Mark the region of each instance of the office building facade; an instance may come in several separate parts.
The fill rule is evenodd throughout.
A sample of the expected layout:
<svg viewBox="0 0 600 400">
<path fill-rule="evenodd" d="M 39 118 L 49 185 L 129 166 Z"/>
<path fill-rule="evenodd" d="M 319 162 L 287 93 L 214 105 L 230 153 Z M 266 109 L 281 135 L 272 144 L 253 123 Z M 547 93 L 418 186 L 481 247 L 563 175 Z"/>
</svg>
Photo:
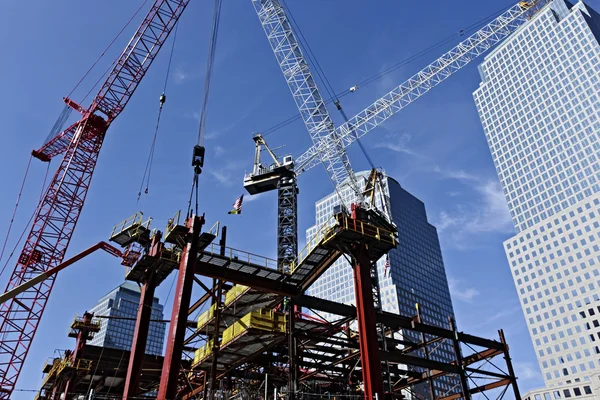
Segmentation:
<svg viewBox="0 0 600 400">
<path fill-rule="evenodd" d="M 389 177 L 384 177 L 381 190 L 376 190 L 376 208 L 390 216 L 399 229 L 399 245 L 389 253 L 390 267 L 386 270 L 384 257 L 377 262 L 382 310 L 407 316 L 416 316 L 416 303 L 420 305 L 424 322 L 430 324 L 443 327 L 448 327 L 450 316 L 454 316 L 453 308 L 436 228 L 428 223 L 424 204 L 400 186 L 397 181 Z M 352 268 L 344 258 L 340 258 L 309 288 L 308 294 L 316 297 L 347 304 L 355 305 L 355 297 Z M 316 202 L 316 225 L 307 230 L 307 242 L 315 235 L 320 227 L 327 223 L 333 213 L 334 208 L 340 203 L 340 194 L 346 204 L 350 204 L 354 198 L 354 192 L 346 186 L 339 194 L 335 192 Z M 431 355 L 432 359 L 448 362 L 453 361 L 455 356 L 450 345 L 438 347 Z M 441 396 L 456 385 L 454 378 L 444 377 L 436 380 L 437 396 Z M 411 332 L 402 333 L 404 339 L 418 342 L 422 339 Z M 358 181 L 363 185 L 369 172 L 357 173 Z M 424 386 L 417 391 L 429 391 Z"/>
<path fill-rule="evenodd" d="M 92 345 L 124 350 L 130 350 L 133 338 L 140 297 L 140 290 L 135 283 L 127 281 L 107 294 L 89 311 L 96 316 L 107 316 L 113 318 L 99 318 L 101 329 L 89 343 Z M 166 327 L 165 322 L 151 322 L 146 347 L 146 354 L 162 356 Z M 164 320 L 163 305 L 159 304 L 159 299 L 155 297 L 152 304 L 151 320 Z"/>
<path fill-rule="evenodd" d="M 475 102 L 517 234 L 504 243 L 505 250 L 547 389 L 533 392 L 533 398 L 592 397 L 595 389 L 592 378 L 600 369 L 600 93 L 600 16 L 582 2 L 572 4 L 562 0 L 553 0 L 485 58 L 479 68 L 482 82 L 474 94 Z"/>
</svg>

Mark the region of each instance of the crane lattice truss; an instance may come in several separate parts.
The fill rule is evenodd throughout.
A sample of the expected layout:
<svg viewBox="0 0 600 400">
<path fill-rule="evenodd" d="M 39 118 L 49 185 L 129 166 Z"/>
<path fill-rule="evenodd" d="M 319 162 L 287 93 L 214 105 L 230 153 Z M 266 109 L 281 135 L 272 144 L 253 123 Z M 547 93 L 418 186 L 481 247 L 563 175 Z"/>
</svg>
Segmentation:
<svg viewBox="0 0 600 400">
<path fill-rule="evenodd" d="M 313 142 L 314 148 L 320 148 L 322 142 L 336 147 L 331 149 L 330 157 L 321 158 L 334 184 L 338 186 L 350 178 L 349 183 L 357 195 L 361 193 L 344 147 L 339 139 L 333 122 L 321 95 L 283 8 L 279 0 L 252 0 L 252 2 L 288 85 Z"/>
<path fill-rule="evenodd" d="M 339 155 L 339 149 L 344 149 L 419 98 L 511 34 L 542 6 L 546 4 L 548 0 L 535 0 L 530 2 L 520 2 L 499 16 L 462 42 L 362 111 L 337 128 L 334 135 L 327 136 L 319 140 L 308 150 L 296 159 L 297 175 L 313 167 L 321 162 L 328 163 L 330 159 L 337 159 Z"/>
<path fill-rule="evenodd" d="M 87 110 L 66 98 L 66 103 L 81 114 L 81 119 L 47 142 L 39 150 L 32 152 L 35 157 L 47 162 L 53 157 L 63 153 L 63 158 L 36 212 L 33 225 L 7 285 L 7 291 L 60 264 L 63 260 L 85 200 L 101 146 L 109 125 L 123 110 L 190 0 L 156 0 L 124 51 L 120 56 L 110 74 Z M 14 388 L 36 331 L 54 283 L 53 277 L 20 294 L 0 307 L 0 399 L 9 399 Z"/>
</svg>

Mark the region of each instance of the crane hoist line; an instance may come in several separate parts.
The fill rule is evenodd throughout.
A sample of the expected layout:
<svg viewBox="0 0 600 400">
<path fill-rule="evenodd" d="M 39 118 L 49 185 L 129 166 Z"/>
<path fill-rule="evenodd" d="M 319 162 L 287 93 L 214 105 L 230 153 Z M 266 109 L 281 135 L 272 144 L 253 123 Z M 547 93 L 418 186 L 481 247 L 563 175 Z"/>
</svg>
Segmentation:
<svg viewBox="0 0 600 400">
<path fill-rule="evenodd" d="M 5 293 L 62 263 L 85 200 L 103 141 L 108 128 L 124 109 L 189 2 L 189 0 L 155 0 L 150 9 L 88 107 L 80 105 L 68 98 L 64 98 L 66 105 L 81 114 L 79 120 L 49 140 L 40 148 L 32 152 L 33 156 L 45 162 L 59 155 L 63 157 L 34 216 L 34 222 L 7 285 Z M 40 283 L 20 293 L 0 306 L 0 336 L 3 344 L 0 349 L 0 399 L 10 399 L 38 326 L 54 283 L 54 275 Z"/>
<path fill-rule="evenodd" d="M 253 172 L 244 176 L 244 186 L 250 195 L 275 190 L 285 180 L 285 187 L 296 186 L 295 191 L 285 190 L 285 194 L 298 193 L 296 182 L 298 176 L 319 164 L 325 165 L 329 176 L 338 188 L 349 185 L 360 201 L 362 194 L 346 153 L 347 147 L 406 107 L 511 34 L 547 4 L 548 0 L 521 1 L 505 11 L 430 64 L 365 109 L 336 128 L 331 119 L 296 35 L 282 5 L 279 0 L 251 0 L 303 120 L 314 144 L 296 159 L 286 155 L 286 161 L 282 164 L 272 155 L 276 162 L 267 166 L 260 164 L 260 150 L 267 146 L 263 135 L 255 138 L 256 152 Z M 296 250 L 298 245 L 289 242 L 298 236 L 290 231 L 297 225 L 296 200 L 284 199 L 280 191 L 278 216 L 278 258 L 281 270 L 294 260 L 286 246 Z M 282 238 L 281 235 L 290 235 L 289 240 Z"/>
<path fill-rule="evenodd" d="M 253 172 L 244 176 L 244 186 L 251 195 L 277 189 L 278 193 L 278 214 L 277 239 L 278 269 L 285 271 L 293 264 L 298 254 L 297 227 L 297 176 L 318 164 L 323 164 L 338 193 L 342 187 L 350 187 L 356 198 L 348 208 L 343 198 L 340 205 L 352 211 L 352 218 L 366 219 L 384 227 L 392 225 L 392 231 L 396 231 L 390 216 L 378 212 L 373 202 L 376 183 L 366 183 L 367 192 L 362 193 L 345 148 L 375 128 L 511 34 L 548 1 L 544 0 L 521 1 L 499 16 L 409 79 L 337 128 L 333 123 L 292 25 L 280 0 L 252 0 L 256 12 L 313 143 L 312 147 L 295 161 L 289 156 L 281 164 L 268 147 L 262 135 L 255 135 L 255 158 Z M 377 336 L 385 340 L 380 327 L 372 326 L 368 321 L 369 317 L 363 313 L 358 313 L 362 370 L 365 398 L 376 398 L 384 395 L 380 371 L 381 364 L 368 355 L 377 352 Z M 367 272 L 359 261 L 354 267 L 356 302 L 361 301 L 362 310 L 370 310 L 380 303 L 376 265 L 372 264 Z M 263 146 L 274 161 L 270 166 L 265 166 L 259 161 Z M 378 179 L 377 172 L 373 170 L 369 179 Z M 371 202 L 363 202 L 364 197 L 370 193 Z M 296 391 L 291 382 L 290 393 Z M 320 68 L 316 65 L 317 74 Z"/>
</svg>

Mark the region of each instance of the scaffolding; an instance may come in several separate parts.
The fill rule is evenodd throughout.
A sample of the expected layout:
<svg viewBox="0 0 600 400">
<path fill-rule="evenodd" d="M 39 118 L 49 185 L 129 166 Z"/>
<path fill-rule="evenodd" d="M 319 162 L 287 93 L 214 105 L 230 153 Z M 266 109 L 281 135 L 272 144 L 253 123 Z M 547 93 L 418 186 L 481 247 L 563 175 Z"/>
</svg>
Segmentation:
<svg viewBox="0 0 600 400">
<path fill-rule="evenodd" d="M 155 393 L 158 399 L 198 399 L 233 398 L 243 400 L 269 397 L 291 399 L 357 399 L 399 398 L 447 400 L 462 399 L 469 400 L 474 394 L 495 390 L 500 400 L 511 387 L 516 399 L 520 397 L 506 342 L 502 330 L 495 341 L 459 332 L 451 318 L 446 326 L 434 326 L 423 323 L 419 310 L 412 316 L 401 316 L 375 308 L 371 281 L 374 264 L 397 244 L 396 232 L 358 208 L 354 208 L 351 215 L 341 211 L 332 217 L 289 265 L 289 269 L 281 269 L 278 261 L 226 246 L 226 227 L 221 227 L 219 243 L 212 243 L 219 232 L 217 226 L 202 234 L 203 217 L 191 216 L 181 226 L 177 217 L 167 223 L 168 240 L 162 241 L 161 231 L 150 231 L 149 225 L 124 224 L 114 230 L 111 239 L 126 246 L 138 242 L 144 249 L 126 277 L 140 283 L 142 293 L 131 352 L 122 353 L 127 367 L 118 371 L 123 380 L 110 389 L 126 398 Z M 148 356 L 143 355 L 150 315 L 143 313 L 155 289 L 175 269 L 179 270 L 166 353 L 156 373 L 141 374 L 147 368 Z M 308 296 L 304 292 L 341 256 L 350 260 L 354 270 L 357 307 Z M 46 377 L 42 391 L 50 394 L 65 375 L 64 360 L 45 366 Z M 79 357 L 70 357 L 83 372 L 74 378 L 73 388 L 82 387 L 95 363 L 86 362 L 86 352 L 94 346 L 84 345 Z M 457 384 L 444 391 L 434 389 L 434 381 L 450 377 Z M 447 362 L 440 361 L 439 349 L 443 345 L 454 350 L 454 360 Z M 201 287 L 205 294 L 192 303 L 191 296 L 193 286 Z M 212 278 L 212 285 L 206 285 L 198 276 Z M 419 390 L 425 386 L 431 390 Z"/>
</svg>

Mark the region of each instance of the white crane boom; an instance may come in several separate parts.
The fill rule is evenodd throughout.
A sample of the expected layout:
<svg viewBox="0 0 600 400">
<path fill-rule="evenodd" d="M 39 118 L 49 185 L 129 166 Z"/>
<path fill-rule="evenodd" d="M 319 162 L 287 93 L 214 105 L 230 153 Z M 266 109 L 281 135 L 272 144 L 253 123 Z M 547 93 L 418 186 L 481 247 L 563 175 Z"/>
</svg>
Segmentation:
<svg viewBox="0 0 600 400">
<path fill-rule="evenodd" d="M 472 35 L 406 81 L 379 99 L 342 125 L 338 127 L 334 135 L 330 135 L 327 139 L 320 139 L 308 150 L 296 159 L 296 176 L 322 162 L 327 163 L 330 159 L 338 157 L 339 152 L 378 126 L 436 86 L 458 71 L 512 33 L 542 6 L 546 4 L 548 0 L 534 0 L 529 2 L 520 2 L 506 11 Z"/>
<path fill-rule="evenodd" d="M 301 116 L 313 141 L 313 148 L 327 147 L 331 153 L 323 161 L 333 183 L 337 186 L 347 181 L 357 194 L 361 194 L 357 181 L 342 143 L 337 136 L 336 129 L 302 52 L 298 41 L 292 29 L 291 25 L 279 0 L 251 0 L 255 9 L 298 108 Z M 314 161 L 319 162 L 318 158 Z"/>
</svg>

